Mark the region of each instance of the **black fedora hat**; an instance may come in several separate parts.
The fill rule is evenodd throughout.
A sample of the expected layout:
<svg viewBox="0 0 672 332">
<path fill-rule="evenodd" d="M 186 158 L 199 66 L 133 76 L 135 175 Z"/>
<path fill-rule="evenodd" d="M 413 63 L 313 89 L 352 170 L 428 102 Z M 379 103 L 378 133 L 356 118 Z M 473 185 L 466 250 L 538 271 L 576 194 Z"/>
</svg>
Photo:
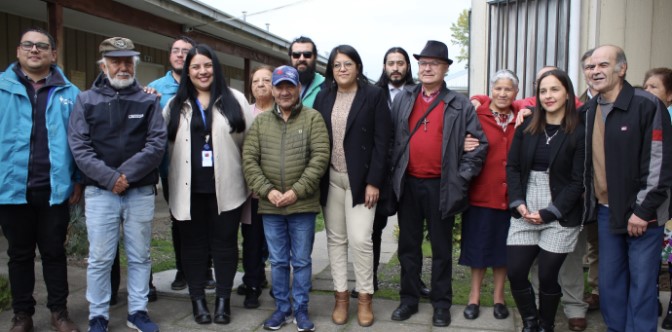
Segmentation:
<svg viewBox="0 0 672 332">
<path fill-rule="evenodd" d="M 447 45 L 439 41 L 429 40 L 423 49 L 420 54 L 412 54 L 417 59 L 424 57 L 428 57 L 440 59 L 446 61 L 450 65 L 454 61 L 448 58 L 448 50 Z"/>
</svg>

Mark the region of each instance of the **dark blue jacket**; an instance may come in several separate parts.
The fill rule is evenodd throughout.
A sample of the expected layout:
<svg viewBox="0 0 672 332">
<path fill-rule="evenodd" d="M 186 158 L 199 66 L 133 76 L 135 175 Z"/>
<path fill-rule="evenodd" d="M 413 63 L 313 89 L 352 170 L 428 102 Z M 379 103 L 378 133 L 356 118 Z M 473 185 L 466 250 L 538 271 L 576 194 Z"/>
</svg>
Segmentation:
<svg viewBox="0 0 672 332">
<path fill-rule="evenodd" d="M 167 134 L 157 96 L 145 93 L 137 83 L 119 90 L 111 87 L 105 75 L 101 74 L 96 80 L 92 88 L 81 93 L 78 97 L 70 119 L 68 141 L 76 163 L 84 175 L 84 184 L 92 185 L 111 190 L 119 177 L 124 173 L 131 188 L 158 183 L 157 168 L 165 151 Z"/>
<path fill-rule="evenodd" d="M 607 187 L 610 213 L 610 230 L 615 233 L 627 233 L 628 219 L 633 213 L 644 220 L 657 220 L 661 226 L 669 219 L 670 187 L 672 180 L 672 128 L 670 116 L 661 101 L 653 95 L 645 91 L 634 88 L 625 80 L 622 89 L 614 102 L 612 111 L 606 117 L 604 143 Z M 580 108 L 582 119 L 585 123 L 586 131 L 584 184 L 586 191 L 584 214 L 584 221 L 597 220 L 596 199 L 593 186 L 592 137 L 598 98 L 593 98 Z"/>
</svg>

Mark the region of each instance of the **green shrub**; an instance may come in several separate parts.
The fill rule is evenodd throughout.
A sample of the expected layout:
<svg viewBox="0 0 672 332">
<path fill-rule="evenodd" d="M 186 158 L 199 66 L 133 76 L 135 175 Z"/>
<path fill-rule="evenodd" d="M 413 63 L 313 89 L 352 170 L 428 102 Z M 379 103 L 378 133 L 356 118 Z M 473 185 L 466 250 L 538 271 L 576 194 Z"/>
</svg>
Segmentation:
<svg viewBox="0 0 672 332">
<path fill-rule="evenodd" d="M 70 207 L 70 221 L 66 241 L 66 251 L 68 255 L 77 258 L 85 258 L 88 254 L 88 238 L 86 225 L 86 221 L 84 213 L 84 202 L 77 204 Z"/>
</svg>

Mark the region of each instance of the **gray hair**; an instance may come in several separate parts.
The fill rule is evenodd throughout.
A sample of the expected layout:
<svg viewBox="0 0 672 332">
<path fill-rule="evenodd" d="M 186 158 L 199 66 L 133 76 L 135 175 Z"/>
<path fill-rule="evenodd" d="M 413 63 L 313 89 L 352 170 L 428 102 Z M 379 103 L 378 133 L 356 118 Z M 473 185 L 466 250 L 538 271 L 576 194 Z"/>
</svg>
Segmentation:
<svg viewBox="0 0 672 332">
<path fill-rule="evenodd" d="M 581 60 L 582 65 L 586 66 L 585 65 L 585 62 L 591 57 L 595 49 L 593 48 L 588 50 L 582 55 Z"/>
<path fill-rule="evenodd" d="M 506 79 L 510 80 L 513 84 L 514 87 L 517 91 L 519 88 L 519 80 L 515 73 L 510 70 L 506 69 L 502 69 L 498 71 L 497 71 L 490 80 L 490 88 L 492 89 L 498 80 L 502 79 Z"/>
<path fill-rule="evenodd" d="M 626 56 L 622 48 L 618 47 L 616 53 L 616 67 L 619 72 L 623 66 L 623 65 L 627 65 L 627 61 Z"/>
<path fill-rule="evenodd" d="M 138 67 L 137 66 L 140 61 L 140 57 L 136 55 L 134 56 L 133 57 L 134 67 Z M 95 63 L 98 65 L 103 64 L 105 63 L 105 59 L 109 57 L 107 57 L 104 56 Z"/>
</svg>

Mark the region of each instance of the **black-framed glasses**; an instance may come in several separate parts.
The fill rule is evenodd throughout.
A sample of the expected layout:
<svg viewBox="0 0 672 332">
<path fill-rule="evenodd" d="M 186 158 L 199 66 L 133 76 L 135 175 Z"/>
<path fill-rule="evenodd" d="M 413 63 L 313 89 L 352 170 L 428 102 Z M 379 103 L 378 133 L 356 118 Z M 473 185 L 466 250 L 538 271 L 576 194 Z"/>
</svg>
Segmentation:
<svg viewBox="0 0 672 332">
<path fill-rule="evenodd" d="M 19 44 L 20 48 L 25 51 L 30 51 L 33 49 L 34 45 L 38 50 L 43 51 L 48 51 L 51 47 L 49 43 L 39 42 L 35 43 L 30 41 L 25 41 L 20 43 Z"/>
<path fill-rule="evenodd" d="M 303 52 L 292 52 L 292 58 L 297 59 L 299 59 L 302 54 L 304 58 L 312 58 L 313 54 L 313 52 L 311 51 L 305 51 Z"/>
</svg>

